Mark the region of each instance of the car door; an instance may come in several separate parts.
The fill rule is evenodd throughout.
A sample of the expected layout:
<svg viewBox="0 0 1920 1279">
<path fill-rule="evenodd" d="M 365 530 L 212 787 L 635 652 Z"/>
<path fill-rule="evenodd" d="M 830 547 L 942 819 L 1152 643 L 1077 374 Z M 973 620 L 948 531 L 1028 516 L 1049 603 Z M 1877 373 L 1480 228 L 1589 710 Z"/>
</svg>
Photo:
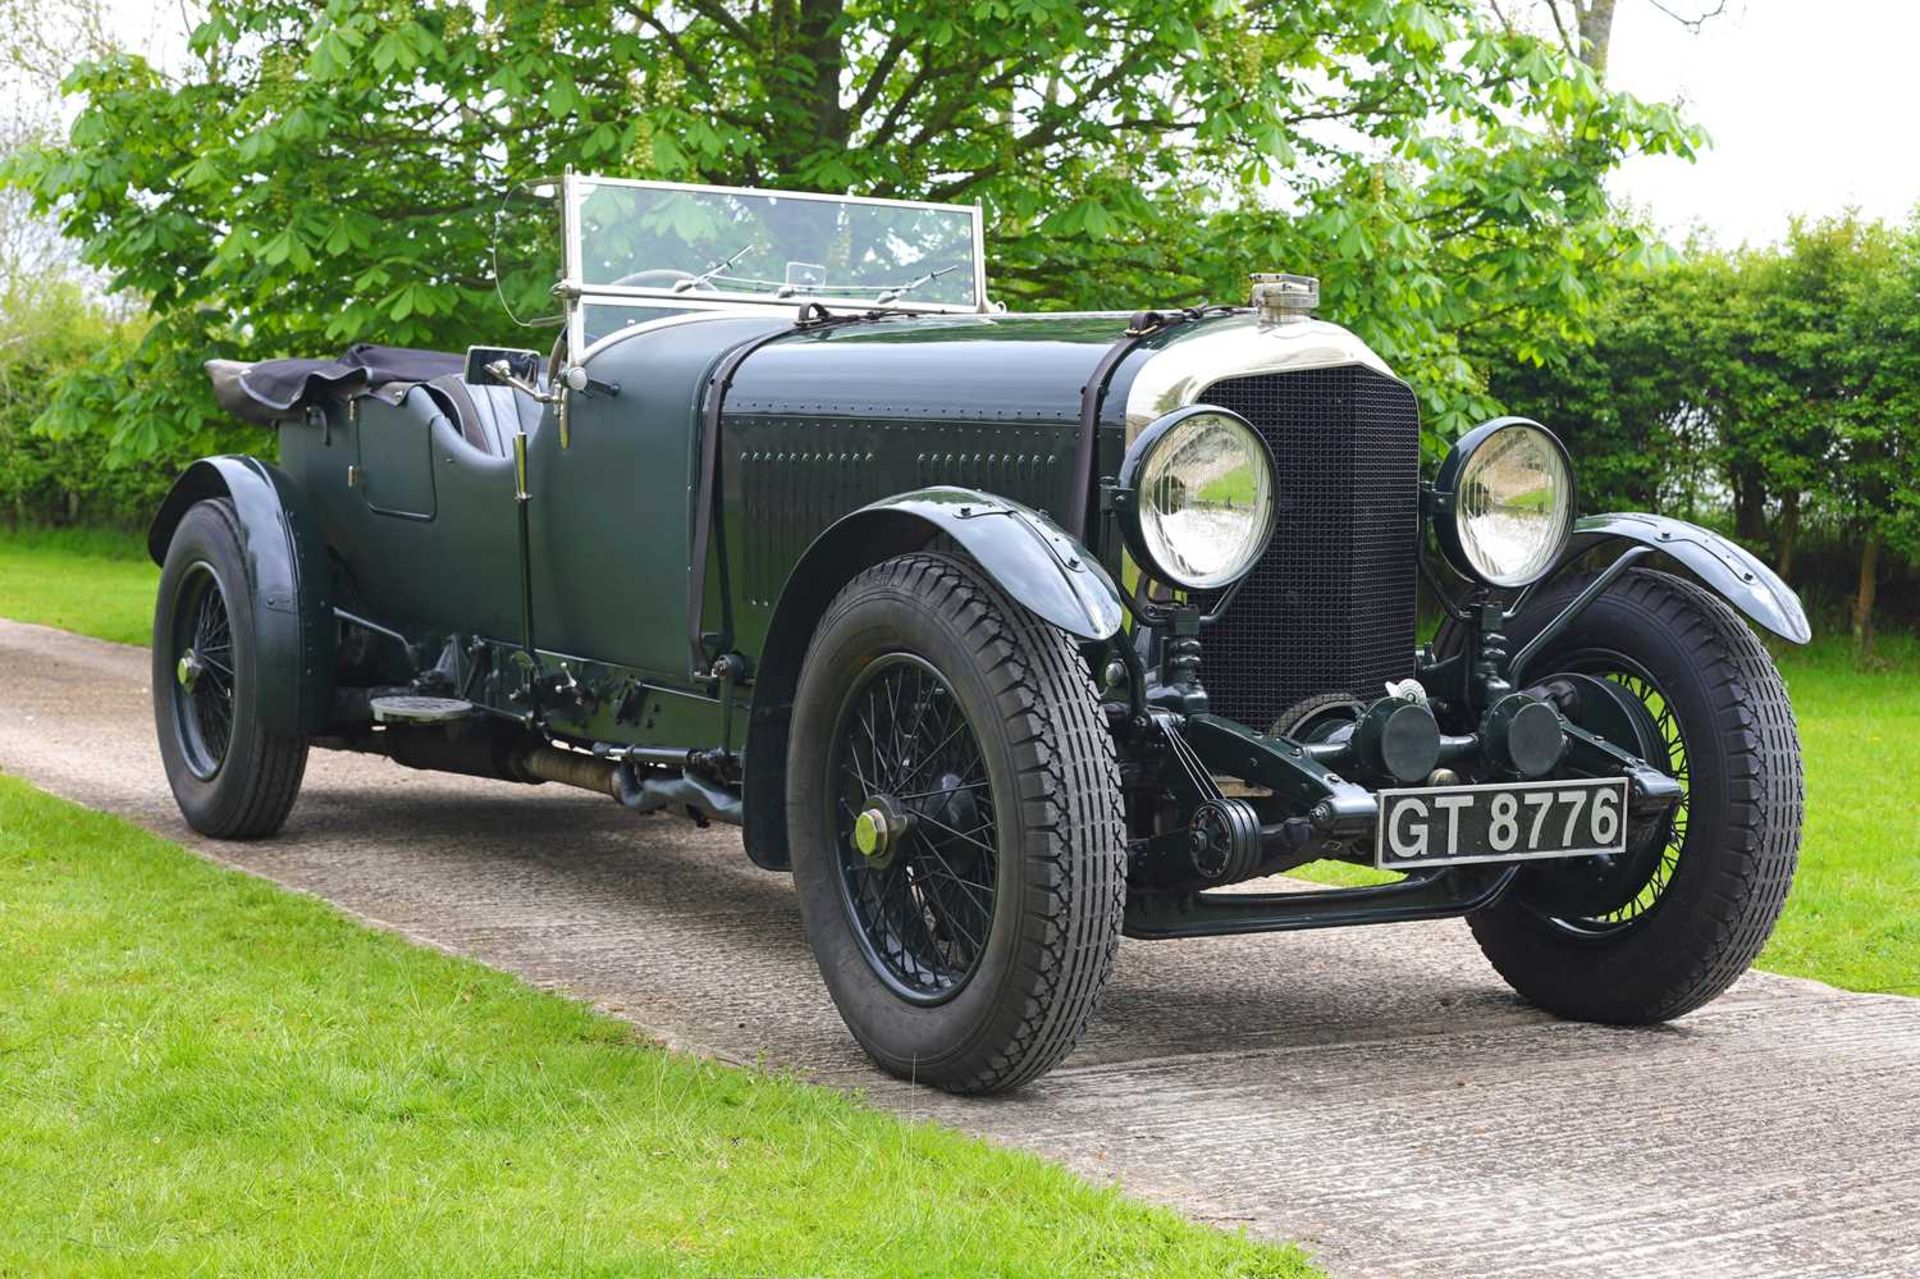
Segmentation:
<svg viewBox="0 0 1920 1279">
<path fill-rule="evenodd" d="M 416 520 L 432 520 L 436 510 L 431 425 L 440 412 L 422 386 L 404 386 L 396 399 L 377 393 L 359 397 L 356 405 L 358 421 L 356 435 L 359 488 L 366 506 L 373 514 Z"/>
</svg>

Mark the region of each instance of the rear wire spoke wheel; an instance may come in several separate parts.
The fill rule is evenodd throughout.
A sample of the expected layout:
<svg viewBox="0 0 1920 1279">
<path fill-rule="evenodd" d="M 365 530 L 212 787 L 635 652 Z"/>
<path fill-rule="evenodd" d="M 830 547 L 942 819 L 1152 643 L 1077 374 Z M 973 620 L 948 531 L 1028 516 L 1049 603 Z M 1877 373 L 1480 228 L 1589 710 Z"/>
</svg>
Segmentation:
<svg viewBox="0 0 1920 1279">
<path fill-rule="evenodd" d="M 821 619 L 803 668 L 790 737 L 788 823 L 801 916 L 830 993 L 852 1033 L 882 1069 L 957 1092 L 991 1092 L 1019 1085 L 1048 1070 L 1070 1051 L 1094 1012 L 1117 948 L 1124 902 L 1125 845 L 1115 753 L 1086 666 L 1071 638 L 1015 606 L 963 558 L 926 552 L 886 561 L 850 581 Z"/>
<path fill-rule="evenodd" d="M 184 817 L 197 832 L 220 838 L 257 838 L 272 834 L 284 824 L 302 780 L 308 747 L 306 737 L 270 731 L 262 721 L 257 634 L 253 621 L 253 602 L 237 517 L 228 499 L 200 501 L 183 516 L 170 541 L 157 597 L 152 646 L 152 686 L 158 744 L 168 780 Z"/>
<path fill-rule="evenodd" d="M 1528 1001 L 1563 1016 L 1615 1024 L 1650 1024 L 1687 1013 L 1719 995 L 1757 959 L 1779 916 L 1796 867 L 1803 800 L 1798 735 L 1785 687 L 1763 645 L 1724 601 L 1688 580 L 1634 568 L 1599 598 L 1536 659 L 1524 678 L 1531 685 L 1569 674 L 1601 681 L 1629 724 L 1610 713 L 1585 726 L 1676 777 L 1686 796 L 1670 820 L 1635 832 L 1624 854 L 1523 865 L 1507 897 L 1469 918 L 1475 938 L 1496 969 Z M 1509 628 L 1517 650 L 1592 579 L 1577 576 L 1552 587 Z"/>
<path fill-rule="evenodd" d="M 183 760 L 196 778 L 209 780 L 218 774 L 231 743 L 234 712 L 234 681 L 232 633 L 225 595 L 211 566 L 204 559 L 188 565 L 174 617 L 174 679 L 169 682 Z"/>
</svg>

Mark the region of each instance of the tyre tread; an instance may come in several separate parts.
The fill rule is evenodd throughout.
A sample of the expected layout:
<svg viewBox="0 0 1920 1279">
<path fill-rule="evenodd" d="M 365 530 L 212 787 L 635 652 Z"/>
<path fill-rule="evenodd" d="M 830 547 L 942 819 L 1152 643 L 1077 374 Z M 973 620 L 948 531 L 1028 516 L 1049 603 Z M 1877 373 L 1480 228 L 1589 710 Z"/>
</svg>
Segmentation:
<svg viewBox="0 0 1920 1279">
<path fill-rule="evenodd" d="M 946 553 L 925 552 L 885 561 L 853 579 L 828 610 L 821 626 L 874 592 L 908 592 L 945 615 L 964 637 L 993 691 L 1014 748 L 1021 823 L 1045 838 L 1041 856 L 1024 861 L 1033 887 L 1048 901 L 1038 942 L 1016 958 L 1021 1008 L 1016 1028 L 975 1060 L 931 1082 L 960 1093 L 988 1093 L 1016 1087 L 1048 1071 L 1072 1050 L 1097 1009 L 1118 948 L 1125 897 L 1125 835 L 1116 752 L 1088 672 L 1070 637 L 1013 603 L 968 562 Z"/>
<path fill-rule="evenodd" d="M 1687 579 L 1654 570 L 1632 569 L 1607 593 L 1696 654 L 1721 750 L 1728 763 L 1724 846 L 1711 858 L 1711 871 L 1687 930 L 1677 944 L 1634 957 L 1631 990 L 1617 992 L 1577 988 L 1573 965 L 1559 962 L 1540 930 L 1518 916 L 1526 908 L 1508 901 L 1470 919 L 1473 933 L 1490 960 L 1524 996 L 1550 1010 L 1617 1024 L 1645 1024 L 1668 1020 L 1696 1009 L 1726 991 L 1758 958 L 1784 906 L 1796 866 L 1805 797 L 1796 722 L 1787 691 L 1767 651 L 1746 624 L 1717 596 Z M 1542 615 L 1586 584 L 1577 578 L 1555 589 L 1555 598 L 1541 603 Z M 1702 752 L 1688 746 L 1697 777 Z"/>
<path fill-rule="evenodd" d="M 248 740 L 228 744 L 227 762 L 243 759 L 248 762 L 238 779 L 238 788 L 221 792 L 213 806 L 199 807 L 185 815 L 197 831 L 211 837 L 232 840 L 252 840 L 268 837 L 281 830 L 299 794 L 310 747 L 305 736 L 274 733 L 260 724 L 257 716 L 236 707 L 235 722 L 236 736 L 244 723 Z M 197 504 L 220 522 L 220 535 L 227 539 L 236 558 L 244 554 L 244 542 L 236 511 L 230 498 L 215 498 Z M 163 606 L 156 611 L 155 653 L 163 652 L 167 639 L 162 629 L 170 626 L 170 611 Z M 227 600 L 232 627 L 242 626 L 240 614 L 251 602 L 244 599 Z M 154 697 L 158 705 L 164 695 L 157 670 Z M 253 678 L 258 679 L 258 662 L 255 658 Z"/>
</svg>

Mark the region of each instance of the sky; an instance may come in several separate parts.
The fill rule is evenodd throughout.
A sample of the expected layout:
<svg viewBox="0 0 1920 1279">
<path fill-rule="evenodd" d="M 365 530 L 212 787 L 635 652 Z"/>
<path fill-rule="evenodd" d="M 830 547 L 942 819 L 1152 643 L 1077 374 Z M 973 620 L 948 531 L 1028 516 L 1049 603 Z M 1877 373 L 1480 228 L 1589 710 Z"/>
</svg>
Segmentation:
<svg viewBox="0 0 1920 1279">
<path fill-rule="evenodd" d="M 1653 0 L 1617 0 L 1609 82 L 1649 100 L 1681 100 L 1689 120 L 1708 129 L 1714 145 L 1694 163 L 1662 157 L 1632 159 L 1612 180 L 1613 191 L 1640 207 L 1677 239 L 1702 226 L 1723 246 L 1778 241 L 1792 214 L 1826 215 L 1854 205 L 1870 216 L 1900 220 L 1920 205 L 1920 141 L 1915 135 L 1920 67 L 1920 0 L 1727 0 L 1726 12 L 1703 23 L 1698 35 L 1662 12 Z M 165 58 L 181 44 L 176 6 L 145 0 L 110 0 L 114 26 L 124 42 Z M 1660 0 L 1670 9 L 1688 15 L 1712 8 L 1719 0 Z"/>
<path fill-rule="evenodd" d="M 1608 83 L 1651 100 L 1681 100 L 1689 120 L 1708 129 L 1714 145 L 1694 163 L 1652 156 L 1631 161 L 1613 178 L 1612 190 L 1650 212 L 1657 223 L 1679 237 L 1696 224 L 1710 229 L 1721 245 L 1774 242 L 1785 234 L 1790 213 L 1824 215 L 1855 205 L 1868 216 L 1903 221 L 1920 202 L 1920 110 L 1920 0 L 1730 0 L 1727 13 L 1704 23 L 1698 35 L 1661 13 L 1652 0 L 1618 0 Z M 1664 0 L 1675 11 L 1697 13 L 1715 0 Z"/>
</svg>

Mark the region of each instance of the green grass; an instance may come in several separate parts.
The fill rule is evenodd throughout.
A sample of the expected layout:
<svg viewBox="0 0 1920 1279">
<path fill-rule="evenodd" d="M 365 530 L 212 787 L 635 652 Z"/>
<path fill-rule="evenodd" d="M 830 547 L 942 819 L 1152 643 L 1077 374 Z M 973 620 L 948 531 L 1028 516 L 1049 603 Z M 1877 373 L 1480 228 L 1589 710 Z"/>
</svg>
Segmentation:
<svg viewBox="0 0 1920 1279">
<path fill-rule="evenodd" d="M 881 1113 L 836 1091 L 673 1054 L 638 1040 L 627 1025 L 488 969 L 355 924 L 324 903 L 212 865 L 123 821 L 0 779 L 0 1162 L 0 1273 L 406 1273 L 904 1275 L 1312 1274 L 1300 1254 L 1187 1223 L 1030 1157 Z"/>
<path fill-rule="evenodd" d="M 1251 505 L 1255 495 L 1255 482 L 1253 474 L 1248 471 L 1230 471 L 1208 481 L 1197 489 L 1196 497 L 1204 505 L 1241 507 Z"/>
<path fill-rule="evenodd" d="M 1805 759 L 1807 808 L 1800 868 L 1784 917 L 1761 959 L 1762 967 L 1858 990 L 1920 994 L 1920 646 L 1909 637 L 1883 636 L 1875 669 L 1857 670 L 1844 638 L 1825 639 L 1780 657 L 1795 707 Z"/>
<path fill-rule="evenodd" d="M 115 641 L 144 644 L 148 642 L 158 570 L 146 556 L 143 539 L 136 534 L 86 529 L 0 531 L 0 617 L 69 629 Z"/>
</svg>

